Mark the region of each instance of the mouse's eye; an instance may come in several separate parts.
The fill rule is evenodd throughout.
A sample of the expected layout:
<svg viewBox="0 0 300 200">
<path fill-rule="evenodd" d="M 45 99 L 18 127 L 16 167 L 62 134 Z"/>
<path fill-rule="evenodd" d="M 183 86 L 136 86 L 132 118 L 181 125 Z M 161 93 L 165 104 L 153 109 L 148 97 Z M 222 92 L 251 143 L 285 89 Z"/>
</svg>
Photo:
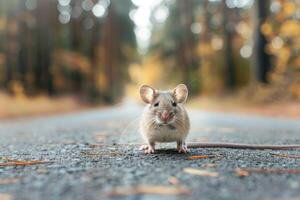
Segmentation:
<svg viewBox="0 0 300 200">
<path fill-rule="evenodd" d="M 176 101 L 175 103 L 174 101 L 172 104 L 173 107 L 176 107 L 177 105 Z"/>
<path fill-rule="evenodd" d="M 159 102 L 158 102 L 154 104 L 154 107 L 158 107 L 159 106 Z"/>
</svg>

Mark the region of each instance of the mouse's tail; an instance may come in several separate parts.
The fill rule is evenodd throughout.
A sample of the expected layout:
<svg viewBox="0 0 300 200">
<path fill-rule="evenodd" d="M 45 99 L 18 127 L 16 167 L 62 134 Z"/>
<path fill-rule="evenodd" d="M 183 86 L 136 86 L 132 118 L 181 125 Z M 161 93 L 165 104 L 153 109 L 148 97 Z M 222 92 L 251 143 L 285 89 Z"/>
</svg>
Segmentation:
<svg viewBox="0 0 300 200">
<path fill-rule="evenodd" d="M 300 148 L 300 145 L 279 145 L 261 144 L 262 145 L 256 144 L 252 144 L 234 143 L 187 143 L 187 147 L 190 148 L 223 148 L 242 149 L 247 149 L 262 150 L 266 149 L 277 150 L 286 150 L 291 149 Z"/>
</svg>

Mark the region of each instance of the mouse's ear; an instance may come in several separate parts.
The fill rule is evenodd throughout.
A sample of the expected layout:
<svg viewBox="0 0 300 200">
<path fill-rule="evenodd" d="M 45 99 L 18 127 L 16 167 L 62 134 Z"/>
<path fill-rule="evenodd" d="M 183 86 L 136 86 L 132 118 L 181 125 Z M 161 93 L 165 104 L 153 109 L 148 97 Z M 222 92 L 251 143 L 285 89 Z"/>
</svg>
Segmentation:
<svg viewBox="0 0 300 200">
<path fill-rule="evenodd" d="M 172 92 L 174 94 L 172 94 L 174 98 L 177 103 L 184 103 L 186 100 L 188 96 L 188 89 L 186 85 L 184 84 L 178 84 L 180 85 L 176 86 L 176 88 L 174 88 Z"/>
<path fill-rule="evenodd" d="M 140 95 L 142 99 L 144 102 L 149 104 L 152 103 L 152 102 L 154 99 L 157 93 L 155 89 L 147 85 L 144 85 L 140 87 Z"/>
</svg>

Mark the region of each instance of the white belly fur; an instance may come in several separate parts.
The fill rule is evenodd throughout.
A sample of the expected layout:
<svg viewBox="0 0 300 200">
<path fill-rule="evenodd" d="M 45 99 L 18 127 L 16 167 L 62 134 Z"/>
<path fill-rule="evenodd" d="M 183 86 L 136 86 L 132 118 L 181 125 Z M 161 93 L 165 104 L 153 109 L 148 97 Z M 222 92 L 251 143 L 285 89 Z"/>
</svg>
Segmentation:
<svg viewBox="0 0 300 200">
<path fill-rule="evenodd" d="M 182 130 L 175 129 L 173 130 L 166 126 L 161 126 L 163 127 L 160 127 L 151 133 L 147 135 L 147 137 L 149 141 L 158 142 L 169 142 L 180 141 L 184 140 L 187 134 L 181 129 Z"/>
</svg>

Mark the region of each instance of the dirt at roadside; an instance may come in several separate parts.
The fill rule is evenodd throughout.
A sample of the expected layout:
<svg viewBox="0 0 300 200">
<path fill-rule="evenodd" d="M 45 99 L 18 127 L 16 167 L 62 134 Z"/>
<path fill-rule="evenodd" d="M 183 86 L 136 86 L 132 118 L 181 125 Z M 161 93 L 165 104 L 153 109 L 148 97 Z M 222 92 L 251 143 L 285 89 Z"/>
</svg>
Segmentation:
<svg viewBox="0 0 300 200">
<path fill-rule="evenodd" d="M 238 99 L 235 99 L 231 97 L 224 98 L 218 97 L 220 98 L 214 97 L 197 97 L 189 101 L 188 106 L 192 108 L 196 108 L 209 111 L 218 112 L 223 112 L 236 113 L 254 115 L 269 116 L 274 117 L 285 118 L 296 119 L 300 119 L 300 102 L 294 101 L 283 101 L 271 103 L 265 103 L 245 102 Z"/>
<path fill-rule="evenodd" d="M 45 95 L 41 95 L 34 97 L 19 96 L 17 97 L 11 96 L 0 92 L 0 120 L 2 119 L 17 118 L 30 116 L 49 115 L 53 114 L 71 112 L 78 111 L 83 109 L 87 109 L 90 107 L 81 103 L 76 97 L 70 96 L 56 97 L 50 98 Z"/>
</svg>

